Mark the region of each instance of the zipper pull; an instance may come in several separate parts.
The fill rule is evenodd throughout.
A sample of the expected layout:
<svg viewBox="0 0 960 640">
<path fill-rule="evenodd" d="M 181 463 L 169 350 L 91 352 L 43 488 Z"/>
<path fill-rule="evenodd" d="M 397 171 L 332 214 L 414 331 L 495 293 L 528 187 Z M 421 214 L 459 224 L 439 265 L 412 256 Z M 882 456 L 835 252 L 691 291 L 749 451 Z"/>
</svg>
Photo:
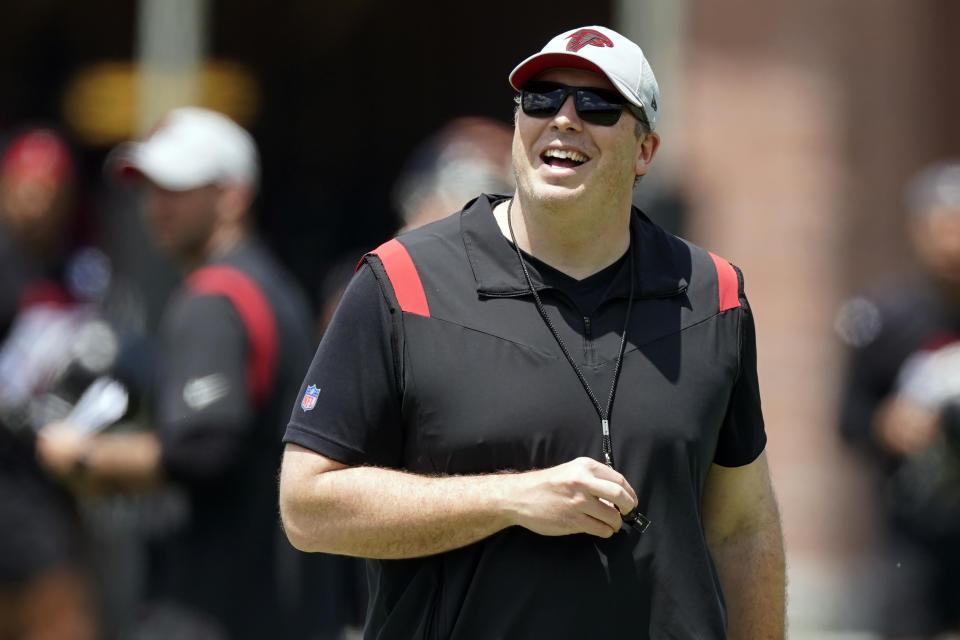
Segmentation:
<svg viewBox="0 0 960 640">
<path fill-rule="evenodd" d="M 636 531 L 641 534 L 645 532 L 651 524 L 651 520 L 638 511 L 638 507 L 636 507 L 627 514 L 622 515 L 622 520 L 629 525 Z"/>
<path fill-rule="evenodd" d="M 606 466 L 613 467 L 611 453 L 612 444 L 610 440 L 609 420 L 601 418 L 601 423 L 602 432 L 603 452 Z"/>
</svg>

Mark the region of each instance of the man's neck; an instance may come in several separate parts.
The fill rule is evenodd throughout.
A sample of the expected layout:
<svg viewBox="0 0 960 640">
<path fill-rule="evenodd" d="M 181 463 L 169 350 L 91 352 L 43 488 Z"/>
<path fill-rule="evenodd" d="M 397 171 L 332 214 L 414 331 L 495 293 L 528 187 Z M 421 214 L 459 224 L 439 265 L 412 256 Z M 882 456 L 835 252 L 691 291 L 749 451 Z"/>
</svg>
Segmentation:
<svg viewBox="0 0 960 640">
<path fill-rule="evenodd" d="M 248 235 L 245 226 L 230 226 L 218 228 L 210 237 L 203 249 L 194 256 L 190 256 L 183 260 L 182 264 L 188 273 L 193 271 L 207 263 L 217 259 L 233 250 L 241 244 Z"/>
<path fill-rule="evenodd" d="M 541 207 L 518 196 L 511 201 L 501 202 L 493 212 L 503 235 L 509 240 L 508 213 L 520 249 L 575 279 L 583 279 L 614 263 L 627 251 L 630 241 L 630 202 L 626 201 L 618 206 L 594 206 L 584 203 L 571 203 L 561 207 Z"/>
<path fill-rule="evenodd" d="M 932 278 L 933 285 L 943 304 L 952 313 L 956 315 L 960 315 L 960 282 L 950 279 L 934 276 Z"/>
</svg>

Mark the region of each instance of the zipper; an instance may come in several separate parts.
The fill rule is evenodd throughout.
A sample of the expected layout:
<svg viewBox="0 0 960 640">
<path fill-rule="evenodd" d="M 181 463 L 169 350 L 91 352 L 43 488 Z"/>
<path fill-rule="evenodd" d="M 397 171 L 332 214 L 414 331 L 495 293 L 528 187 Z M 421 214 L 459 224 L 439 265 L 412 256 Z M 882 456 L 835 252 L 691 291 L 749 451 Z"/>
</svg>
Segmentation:
<svg viewBox="0 0 960 640">
<path fill-rule="evenodd" d="M 591 321 L 590 317 L 583 316 L 584 336 L 583 343 L 585 363 L 589 365 L 594 365 L 592 336 Z"/>
</svg>

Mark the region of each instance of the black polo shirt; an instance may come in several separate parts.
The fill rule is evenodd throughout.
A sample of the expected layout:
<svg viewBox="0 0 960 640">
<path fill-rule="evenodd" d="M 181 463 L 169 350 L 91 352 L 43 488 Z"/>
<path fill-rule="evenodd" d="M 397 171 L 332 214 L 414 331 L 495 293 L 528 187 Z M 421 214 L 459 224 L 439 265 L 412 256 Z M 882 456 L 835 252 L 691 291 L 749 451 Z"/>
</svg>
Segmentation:
<svg viewBox="0 0 960 640">
<path fill-rule="evenodd" d="M 636 283 L 626 349 L 611 424 L 615 464 L 636 490 L 641 508 L 654 522 L 642 536 L 626 527 L 608 540 L 585 535 L 544 537 L 514 526 L 470 546 L 424 558 L 370 562 L 371 597 L 367 638 L 526 638 L 597 637 L 623 631 L 640 638 L 724 638 L 726 618 L 719 582 L 705 542 L 700 510 L 703 485 L 712 463 L 739 466 L 753 461 L 766 445 L 757 384 L 754 328 L 738 271 L 709 253 L 666 233 L 636 210 L 630 223 Z M 427 474 L 471 474 L 550 467 L 586 455 L 601 459 L 601 427 L 597 413 L 534 305 L 513 247 L 502 235 L 491 212 L 497 197 L 481 196 L 459 214 L 399 237 L 370 257 L 351 283 L 304 381 L 301 395 L 316 386 L 309 400 L 295 407 L 284 439 L 350 465 L 377 465 Z M 606 396 L 620 343 L 630 282 L 630 261 L 620 260 L 596 285 L 605 289 L 594 310 L 570 279 L 532 260 L 529 272 L 557 329 L 598 397 Z M 399 247 L 414 267 L 405 266 L 385 257 Z"/>
</svg>

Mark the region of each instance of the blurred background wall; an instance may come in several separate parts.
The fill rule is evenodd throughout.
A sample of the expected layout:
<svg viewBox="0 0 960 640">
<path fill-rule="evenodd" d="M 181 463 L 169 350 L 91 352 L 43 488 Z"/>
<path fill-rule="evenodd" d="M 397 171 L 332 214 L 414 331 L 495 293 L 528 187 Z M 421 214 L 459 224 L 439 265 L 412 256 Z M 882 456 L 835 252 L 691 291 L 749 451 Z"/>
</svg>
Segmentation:
<svg viewBox="0 0 960 640">
<path fill-rule="evenodd" d="M 512 102 L 506 75 L 513 65 L 565 28 L 605 23 L 640 41 L 657 72 L 663 94 L 662 154 L 636 198 L 656 219 L 743 267 L 758 324 L 762 389 L 770 437 L 769 452 L 782 508 L 789 554 L 793 637 L 823 638 L 867 630 L 873 605 L 872 577 L 876 565 L 896 561 L 873 553 L 875 483 L 836 437 L 836 402 L 844 352 L 832 329 L 836 310 L 845 297 L 876 278 L 910 268 L 902 204 L 902 186 L 912 172 L 929 161 L 960 153 L 960 5 L 952 0 L 607 0 L 588 3 L 560 0 L 544 5 L 501 0 L 472 3 L 354 0 L 102 0 L 84 3 L 49 0 L 4 0 L 0 5 L 0 138 L 31 122 L 55 123 L 69 135 L 82 157 L 84 213 L 119 263 L 159 300 L 166 268 L 146 245 L 130 204 L 104 187 L 100 166 L 112 145 L 143 133 L 167 107 L 190 102 L 221 109 L 252 130 L 263 150 L 264 178 L 259 207 L 261 231 L 315 298 L 328 267 L 387 238 L 398 225 L 389 192 L 401 166 L 416 144 L 453 117 L 470 114 L 510 121 Z"/>
</svg>

